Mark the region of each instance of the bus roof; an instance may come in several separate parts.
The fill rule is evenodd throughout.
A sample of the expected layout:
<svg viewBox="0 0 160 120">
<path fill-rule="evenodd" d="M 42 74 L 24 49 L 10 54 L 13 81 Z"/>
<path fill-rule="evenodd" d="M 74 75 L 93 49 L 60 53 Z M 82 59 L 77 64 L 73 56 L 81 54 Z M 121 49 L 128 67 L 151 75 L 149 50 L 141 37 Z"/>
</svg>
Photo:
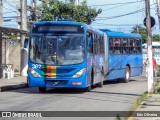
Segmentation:
<svg viewBox="0 0 160 120">
<path fill-rule="evenodd" d="M 69 20 L 59 20 L 57 21 L 43 21 L 33 23 L 35 24 L 42 24 L 40 25 L 49 24 L 80 24 L 84 25 L 85 24 L 81 22 L 77 22 Z"/>
<path fill-rule="evenodd" d="M 110 37 L 118 37 L 122 36 L 120 37 L 134 38 L 141 38 L 141 35 L 139 34 L 127 33 L 119 32 L 111 31 L 107 29 L 108 30 L 104 29 L 100 29 L 103 31 Z"/>
<path fill-rule="evenodd" d="M 70 25 L 68 24 L 77 25 L 83 25 L 85 28 L 95 32 L 98 34 L 103 35 L 104 33 L 104 32 L 97 29 L 95 29 L 91 26 L 81 22 L 77 22 L 69 20 L 60 20 L 56 21 L 44 21 L 36 22 L 32 25 L 36 25 L 34 24 L 39 25 L 43 25 L 56 24 L 65 24 Z"/>
<path fill-rule="evenodd" d="M 70 25 L 68 24 L 77 25 L 83 25 L 83 26 L 88 28 L 89 26 L 86 24 L 81 22 L 77 22 L 69 20 L 61 20 L 57 21 L 44 21 L 36 22 L 32 25 L 38 24 L 39 25 L 43 25 L 56 24 L 65 24 Z"/>
</svg>

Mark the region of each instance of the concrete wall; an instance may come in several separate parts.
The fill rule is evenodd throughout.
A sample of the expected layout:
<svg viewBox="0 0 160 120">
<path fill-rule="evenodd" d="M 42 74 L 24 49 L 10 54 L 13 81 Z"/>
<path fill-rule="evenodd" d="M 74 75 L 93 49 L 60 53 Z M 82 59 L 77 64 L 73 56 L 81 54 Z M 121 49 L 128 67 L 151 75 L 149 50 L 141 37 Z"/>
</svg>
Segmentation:
<svg viewBox="0 0 160 120">
<path fill-rule="evenodd" d="M 5 64 L 13 64 L 15 69 L 18 69 L 16 70 L 20 71 L 20 47 L 21 49 L 20 44 L 18 41 L 14 41 L 14 43 L 10 43 L 11 40 L 9 40 L 3 39 L 2 48 L 2 63 Z"/>
</svg>

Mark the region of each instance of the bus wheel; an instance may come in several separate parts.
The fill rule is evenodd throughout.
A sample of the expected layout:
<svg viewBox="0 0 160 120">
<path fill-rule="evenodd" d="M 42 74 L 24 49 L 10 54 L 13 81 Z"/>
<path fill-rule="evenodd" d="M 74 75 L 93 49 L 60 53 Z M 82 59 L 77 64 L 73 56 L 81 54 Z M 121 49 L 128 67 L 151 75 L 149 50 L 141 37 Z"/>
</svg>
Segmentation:
<svg viewBox="0 0 160 120">
<path fill-rule="evenodd" d="M 92 69 L 90 80 L 90 84 L 86 89 L 85 87 L 85 92 L 90 92 L 92 88 L 93 82 L 94 77 L 93 79 L 94 75 L 93 71 Z"/>
<path fill-rule="evenodd" d="M 126 67 L 125 75 L 124 82 L 124 83 L 128 83 L 130 78 L 130 69 L 127 65 Z"/>
<path fill-rule="evenodd" d="M 89 85 L 86 89 L 85 87 L 85 92 L 90 92 L 91 90 L 91 85 Z"/>
<path fill-rule="evenodd" d="M 46 87 L 39 87 L 39 92 L 43 93 L 46 92 Z"/>
<path fill-rule="evenodd" d="M 27 87 L 29 87 L 29 80 L 27 76 Z"/>
</svg>

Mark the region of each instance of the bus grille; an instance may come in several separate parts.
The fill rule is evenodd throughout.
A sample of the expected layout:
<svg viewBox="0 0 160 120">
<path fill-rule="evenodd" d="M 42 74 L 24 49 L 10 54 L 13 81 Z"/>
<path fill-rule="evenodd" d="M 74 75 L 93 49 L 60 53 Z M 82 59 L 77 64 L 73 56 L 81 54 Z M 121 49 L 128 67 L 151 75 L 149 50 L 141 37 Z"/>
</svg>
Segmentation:
<svg viewBox="0 0 160 120">
<path fill-rule="evenodd" d="M 69 80 L 56 80 L 50 81 L 52 80 L 46 80 L 46 85 L 49 86 L 63 86 L 67 85 L 68 81 Z"/>
</svg>

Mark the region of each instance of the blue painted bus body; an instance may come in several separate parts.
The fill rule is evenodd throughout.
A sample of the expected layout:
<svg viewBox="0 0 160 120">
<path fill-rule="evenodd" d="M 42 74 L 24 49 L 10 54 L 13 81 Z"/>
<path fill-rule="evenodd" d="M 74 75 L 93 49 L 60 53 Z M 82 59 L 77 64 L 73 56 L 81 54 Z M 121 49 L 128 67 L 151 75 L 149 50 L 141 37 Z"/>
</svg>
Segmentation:
<svg viewBox="0 0 160 120">
<path fill-rule="evenodd" d="M 93 54 L 89 54 L 88 51 L 86 38 L 87 34 L 86 35 L 87 31 L 91 31 L 95 32 L 101 36 L 103 36 L 103 32 L 94 30 L 89 26 L 85 24 L 79 22 L 67 21 L 58 21 L 50 22 L 52 21 L 49 21 L 45 22 L 37 22 L 32 25 L 30 36 L 31 35 L 29 47 L 29 54 L 28 69 L 29 67 L 28 74 L 28 85 L 32 87 L 42 87 L 61 88 L 85 88 L 91 85 L 91 74 L 93 67 Z M 75 37 L 80 36 L 84 38 L 84 58 L 83 62 L 75 64 L 63 65 L 55 65 L 35 62 L 35 60 L 31 60 L 31 56 L 34 56 L 34 51 L 32 54 L 33 49 L 37 43 L 32 46 L 34 39 L 38 39 L 34 41 L 38 41 L 39 38 L 40 40 L 42 36 L 43 36 L 47 37 L 44 39 L 49 39 L 50 37 L 53 39 L 54 39 L 58 36 L 63 38 L 63 37 L 67 36 Z M 33 30 L 35 26 L 42 26 L 44 25 L 51 25 L 49 26 L 56 25 L 68 25 L 66 26 L 73 25 L 79 25 L 84 28 L 84 33 L 77 33 L 71 34 L 73 33 L 67 33 L 68 31 L 63 33 L 59 32 L 60 33 L 43 32 L 45 33 L 34 33 L 34 31 L 32 31 Z M 83 69 L 85 69 L 84 72 L 81 77 L 76 78 L 72 77 L 79 71 Z M 101 55 L 97 55 L 96 57 L 97 67 L 101 68 L 101 64 L 98 62 L 100 61 L 99 59 L 105 57 Z M 56 38 L 59 40 L 59 44 L 62 40 L 60 38 Z M 33 75 L 34 73 L 35 75 L 35 76 Z"/>
<path fill-rule="evenodd" d="M 132 53 L 124 54 L 110 54 L 110 50 L 109 39 L 112 38 L 118 38 L 123 39 L 127 38 L 128 40 L 128 38 L 133 39 L 140 39 L 140 44 L 142 44 L 141 35 L 137 34 L 132 34 L 120 32 L 114 32 L 106 30 L 101 30 L 105 32 L 106 32 L 107 36 L 108 48 L 108 77 L 105 79 L 110 80 L 115 80 L 119 78 L 125 78 L 126 66 L 129 66 L 130 70 L 130 76 L 138 76 L 142 74 L 143 62 L 142 56 L 142 52 L 138 53 L 134 54 L 135 53 L 130 54 Z M 140 50 L 142 51 L 142 49 Z"/>
</svg>

